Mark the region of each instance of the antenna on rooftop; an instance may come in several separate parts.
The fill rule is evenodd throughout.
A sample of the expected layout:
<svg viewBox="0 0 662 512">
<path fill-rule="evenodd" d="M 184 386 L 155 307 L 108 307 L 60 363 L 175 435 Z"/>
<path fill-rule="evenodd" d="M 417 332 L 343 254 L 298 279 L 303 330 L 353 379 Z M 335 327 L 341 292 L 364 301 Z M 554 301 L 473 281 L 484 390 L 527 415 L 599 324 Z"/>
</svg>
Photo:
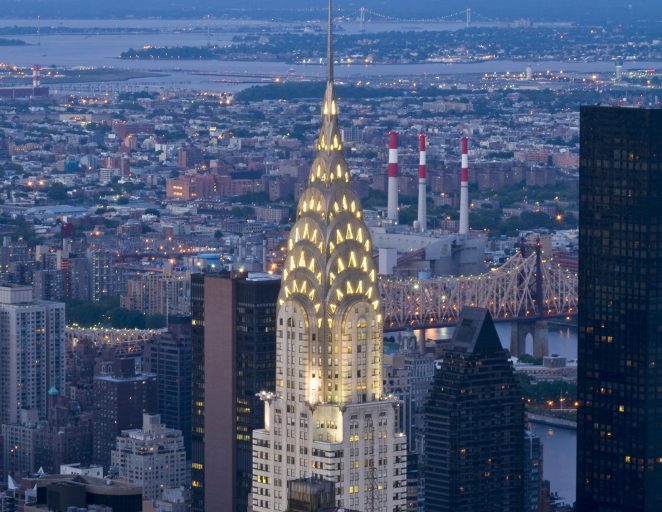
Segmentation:
<svg viewBox="0 0 662 512">
<path fill-rule="evenodd" d="M 327 82 L 333 82 L 334 78 L 333 73 L 333 63 L 334 65 L 333 56 L 333 25 L 332 4 L 332 0 L 328 0 L 328 23 L 327 46 Z"/>
</svg>

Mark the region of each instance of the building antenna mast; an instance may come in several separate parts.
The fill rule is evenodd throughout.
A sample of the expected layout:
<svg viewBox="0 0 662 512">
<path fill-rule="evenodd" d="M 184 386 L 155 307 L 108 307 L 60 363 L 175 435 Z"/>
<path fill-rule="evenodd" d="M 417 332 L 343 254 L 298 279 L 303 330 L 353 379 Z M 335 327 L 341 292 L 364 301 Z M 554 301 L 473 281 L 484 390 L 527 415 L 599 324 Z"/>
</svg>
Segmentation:
<svg viewBox="0 0 662 512">
<path fill-rule="evenodd" d="M 334 63 L 333 58 L 333 25 L 332 4 L 332 0 L 328 0 L 328 20 L 327 43 L 327 82 L 334 82 L 334 71 L 333 67 Z"/>
</svg>

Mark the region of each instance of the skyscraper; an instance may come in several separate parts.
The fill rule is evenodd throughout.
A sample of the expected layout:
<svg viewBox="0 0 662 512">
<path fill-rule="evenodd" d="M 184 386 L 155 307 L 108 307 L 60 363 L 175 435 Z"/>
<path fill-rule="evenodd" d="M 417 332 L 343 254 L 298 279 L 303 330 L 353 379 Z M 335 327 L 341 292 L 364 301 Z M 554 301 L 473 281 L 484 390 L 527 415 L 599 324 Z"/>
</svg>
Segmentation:
<svg viewBox="0 0 662 512">
<path fill-rule="evenodd" d="M 280 287 L 280 278 L 260 273 L 220 273 L 216 274 L 194 274 L 192 284 L 192 300 L 193 416 L 192 447 L 192 499 L 194 511 L 223 509 L 234 512 L 247 511 L 252 478 L 252 430 L 262 425 L 264 405 L 255 395 L 262 389 L 274 387 L 276 350 L 275 325 L 276 302 Z"/>
<path fill-rule="evenodd" d="M 662 510 L 662 362 L 662 271 L 662 110 L 603 107 L 582 107 L 580 117 L 579 316 L 578 389 L 577 511 L 582 512 L 649 512 Z"/>
<path fill-rule="evenodd" d="M 162 421 L 168 428 L 181 430 L 189 459 L 191 452 L 191 413 L 192 409 L 191 392 L 191 317 L 171 317 L 169 321 L 168 330 L 156 338 L 146 342 L 144 350 L 144 362 L 145 370 L 156 375 L 158 394 L 158 410 Z"/>
<path fill-rule="evenodd" d="M 350 173 L 344 157 L 333 81 L 332 14 L 329 1 L 328 76 L 322 110 L 322 126 L 306 190 L 301 195 L 297 208 L 297 219 L 289 235 L 288 250 L 278 302 L 276 330 L 276 386 L 262 393 L 265 404 L 265 428 L 253 432 L 253 470 L 252 507 L 255 512 L 288 510 L 288 480 L 312 477 L 322 478 L 335 484 L 336 506 L 370 512 L 404 510 L 406 499 L 406 436 L 398 431 L 397 415 L 398 401 L 383 394 L 382 371 L 383 328 L 376 269 L 372 257 L 372 243 L 359 200 L 350 187 Z"/>
<path fill-rule="evenodd" d="M 522 512 L 524 500 L 524 408 L 514 371 L 501 344 L 489 312 L 485 309 L 465 308 L 462 312 L 452 339 L 441 355 L 426 408 L 426 422 L 425 453 L 427 463 L 425 473 L 425 510 L 429 512 L 490 512 L 497 511 Z"/>
<path fill-rule="evenodd" d="M 111 451 L 115 446 L 116 438 L 123 430 L 136 429 L 142 427 L 143 413 L 155 414 L 157 410 L 157 394 L 156 375 L 148 373 L 143 373 L 139 367 L 137 358 L 127 357 L 115 359 L 111 362 L 102 364 L 100 374 L 94 377 L 94 402 L 95 406 L 93 422 L 93 462 L 108 470 L 111 460 Z"/>
<path fill-rule="evenodd" d="M 542 501 L 544 496 L 543 483 L 543 446 L 540 439 L 533 433 L 528 431 L 525 433 L 524 452 L 524 512 L 539 512 L 544 511 Z"/>
<path fill-rule="evenodd" d="M 40 418 L 46 418 L 48 402 L 48 390 L 52 387 L 64 390 L 65 370 L 65 312 L 63 303 L 42 301 L 34 301 L 32 287 L 14 285 L 0 287 L 0 423 L 18 423 L 21 408 L 37 410 Z"/>
</svg>

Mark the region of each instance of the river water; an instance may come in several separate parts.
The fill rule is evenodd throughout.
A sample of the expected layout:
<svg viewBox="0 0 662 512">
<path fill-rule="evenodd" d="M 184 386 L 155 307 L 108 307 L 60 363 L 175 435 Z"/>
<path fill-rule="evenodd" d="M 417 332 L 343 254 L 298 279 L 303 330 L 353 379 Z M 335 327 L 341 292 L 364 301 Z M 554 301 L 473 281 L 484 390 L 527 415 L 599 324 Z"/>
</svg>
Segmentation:
<svg viewBox="0 0 662 512">
<path fill-rule="evenodd" d="M 35 35 L 15 36 L 30 44 L 22 47 L 0 47 L 0 62 L 23 66 L 39 65 L 43 67 L 110 67 L 122 69 L 143 70 L 165 73 L 165 77 L 131 80 L 134 84 L 203 90 L 236 90 L 246 87 L 246 84 L 229 84 L 223 77 L 231 76 L 233 80 L 239 75 L 260 75 L 266 81 L 287 77 L 299 80 L 322 79 L 326 70 L 322 64 L 296 65 L 279 62 L 254 62 L 179 60 L 135 61 L 119 60 L 120 53 L 130 48 L 141 48 L 146 45 L 155 46 L 202 46 L 208 43 L 226 45 L 238 33 L 283 30 L 296 25 L 262 21 L 208 20 L 42 20 L 41 26 L 91 28 L 143 28 L 160 30 L 156 33 L 110 35 L 106 34 L 76 35 L 58 34 L 37 36 L 35 20 L 0 20 L 0 26 L 35 26 Z M 414 78 L 419 79 L 488 73 L 523 72 L 527 63 L 503 60 L 474 63 L 435 63 L 396 65 L 352 65 L 336 66 L 336 76 L 342 80 L 366 80 L 377 78 Z M 563 71 L 567 73 L 611 73 L 614 68 L 613 62 L 574 62 L 543 61 L 530 63 L 534 71 Z M 369 27 L 371 31 L 424 29 L 447 30 L 461 28 L 459 23 L 445 23 L 438 26 L 426 24 L 413 25 L 409 24 L 374 24 Z M 624 70 L 656 67 L 660 62 L 625 62 Z M 349 34 L 357 30 L 355 22 L 342 25 Z"/>
<path fill-rule="evenodd" d="M 564 503 L 571 504 L 575 501 L 576 453 L 576 431 L 567 429 L 535 424 L 530 424 L 531 429 L 540 437 L 543 444 L 543 468 L 544 478 L 550 481 L 551 491 L 557 493 Z M 549 354 L 557 354 L 576 361 L 577 355 L 577 329 L 550 326 L 549 335 Z M 420 340 L 422 335 L 427 339 L 436 339 L 451 338 L 454 328 L 438 328 L 419 331 L 415 331 Z M 504 348 L 509 348 L 512 323 L 497 323 L 496 328 Z M 532 353 L 532 342 L 529 338 L 527 342 L 527 352 Z"/>
</svg>

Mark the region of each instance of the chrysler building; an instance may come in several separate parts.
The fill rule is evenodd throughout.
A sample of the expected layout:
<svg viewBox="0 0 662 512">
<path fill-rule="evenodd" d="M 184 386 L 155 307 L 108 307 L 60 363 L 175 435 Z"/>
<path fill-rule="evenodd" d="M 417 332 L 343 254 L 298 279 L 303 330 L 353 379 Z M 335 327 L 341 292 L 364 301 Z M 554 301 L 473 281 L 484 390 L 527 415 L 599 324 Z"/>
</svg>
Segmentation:
<svg viewBox="0 0 662 512">
<path fill-rule="evenodd" d="M 276 389 L 261 393 L 265 406 L 265 428 L 253 432 L 253 468 L 252 501 L 254 512 L 286 511 L 288 506 L 287 481 L 303 478 L 321 478 L 335 483 L 336 506 L 366 512 L 404 512 L 406 499 L 406 436 L 397 430 L 398 402 L 393 397 L 384 396 L 382 380 L 383 323 L 371 237 L 363 218 L 360 202 L 350 186 L 350 174 L 344 157 L 333 78 L 332 29 L 331 0 L 329 0 L 329 13 L 327 81 L 322 110 L 322 125 L 316 145 L 317 153 L 310 170 L 308 185 L 297 206 L 297 219 L 290 233 L 277 310 Z"/>
</svg>

